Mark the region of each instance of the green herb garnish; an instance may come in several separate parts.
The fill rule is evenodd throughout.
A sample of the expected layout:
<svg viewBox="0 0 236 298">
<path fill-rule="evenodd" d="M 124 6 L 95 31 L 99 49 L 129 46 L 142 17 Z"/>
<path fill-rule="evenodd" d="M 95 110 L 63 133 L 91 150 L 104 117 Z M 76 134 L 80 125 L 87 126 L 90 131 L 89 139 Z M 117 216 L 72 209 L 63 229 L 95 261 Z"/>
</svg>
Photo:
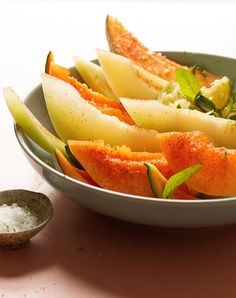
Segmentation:
<svg viewBox="0 0 236 298">
<path fill-rule="evenodd" d="M 236 120 L 235 118 L 236 110 L 236 92 L 234 91 L 232 92 L 231 92 L 230 96 L 229 96 L 227 104 L 224 110 L 224 117 L 228 119 L 235 120 Z"/>
<path fill-rule="evenodd" d="M 182 68 L 177 68 L 175 71 L 176 76 L 176 80 L 180 87 L 182 94 L 185 96 L 194 104 L 195 98 L 200 91 L 201 87 L 200 82 L 198 79 L 192 72 Z"/>
<path fill-rule="evenodd" d="M 157 168 L 152 164 L 148 163 L 144 163 L 144 164 L 147 168 L 147 174 L 150 186 L 153 193 L 155 197 L 157 197 L 168 198 L 173 192 L 176 188 L 185 182 L 196 172 L 203 166 L 202 164 L 198 164 L 185 169 L 184 170 L 177 173 L 172 176 L 167 180 L 166 179 Z"/>
<path fill-rule="evenodd" d="M 214 102 L 209 99 L 201 94 L 201 87 L 199 79 L 194 75 L 194 73 L 196 69 L 194 68 L 190 71 L 181 68 L 177 68 L 176 71 L 176 80 L 177 82 L 180 86 L 181 91 L 185 97 L 186 96 L 191 102 L 191 103 L 201 110 L 202 112 L 206 112 L 216 117 L 220 117 L 222 116 L 220 110 L 216 108 Z"/>
<path fill-rule="evenodd" d="M 192 166 L 185 169 L 175 174 L 169 178 L 164 188 L 163 193 L 163 198 L 169 198 L 169 197 L 173 192 L 176 188 L 185 182 L 204 165 L 200 164 L 197 164 L 197 165 Z"/>
</svg>

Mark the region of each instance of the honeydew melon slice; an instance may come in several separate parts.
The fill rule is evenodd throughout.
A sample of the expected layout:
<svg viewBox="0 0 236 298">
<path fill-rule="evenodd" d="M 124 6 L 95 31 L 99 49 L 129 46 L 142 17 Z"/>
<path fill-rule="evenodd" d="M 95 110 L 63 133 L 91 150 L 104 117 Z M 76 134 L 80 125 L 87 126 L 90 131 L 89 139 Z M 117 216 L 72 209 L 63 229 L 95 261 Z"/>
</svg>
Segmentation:
<svg viewBox="0 0 236 298">
<path fill-rule="evenodd" d="M 119 99 L 115 96 L 107 82 L 102 69 L 101 66 L 98 65 L 90 61 L 88 61 L 76 56 L 75 58 L 74 56 L 74 62 L 77 70 L 85 82 L 91 89 L 100 93 L 119 102 Z"/>
<path fill-rule="evenodd" d="M 119 55 L 99 49 L 97 49 L 97 54 L 99 62 L 102 68 L 107 81 L 115 95 L 118 97 L 139 98 L 144 99 L 152 99 L 157 98 L 158 93 L 162 90 L 167 86 L 168 82 L 154 75 L 139 67 L 129 60 L 129 59 Z"/>
<path fill-rule="evenodd" d="M 160 132 L 180 131 L 184 132 L 193 131 L 199 131 L 203 132 L 213 139 L 217 146 L 224 146 L 230 148 L 236 148 L 236 121 L 220 118 L 218 118 L 196 110 L 184 109 L 179 109 L 162 104 L 156 100 L 144 100 L 121 98 L 121 101 L 128 113 L 138 126 L 148 129 L 154 129 Z"/>
<path fill-rule="evenodd" d="M 121 122 L 118 118 L 104 114 L 96 108 L 80 97 L 79 93 L 73 86 L 47 74 L 42 74 L 42 85 L 48 112 L 55 130 L 63 140 L 97 140 L 102 139 L 106 143 L 112 145 L 127 145 L 134 151 L 143 151 L 156 152 L 160 150 L 157 131 L 151 130 L 147 130 Z"/>
<path fill-rule="evenodd" d="M 55 136 L 44 127 L 35 117 L 27 107 L 21 100 L 14 91 L 10 88 L 4 88 L 3 91 L 4 97 L 9 110 L 17 124 L 21 127 L 25 134 L 30 138 L 38 145 L 42 148 L 49 153 L 53 153 L 55 149 L 59 149 L 61 151 L 67 156 L 65 149 L 65 143 Z"/>
</svg>

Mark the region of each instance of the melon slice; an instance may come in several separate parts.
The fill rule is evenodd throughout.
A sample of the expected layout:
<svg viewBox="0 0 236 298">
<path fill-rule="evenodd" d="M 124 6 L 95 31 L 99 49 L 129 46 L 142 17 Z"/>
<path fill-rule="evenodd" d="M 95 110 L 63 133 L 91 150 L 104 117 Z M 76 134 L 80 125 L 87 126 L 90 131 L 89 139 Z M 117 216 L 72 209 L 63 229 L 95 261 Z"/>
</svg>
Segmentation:
<svg viewBox="0 0 236 298">
<path fill-rule="evenodd" d="M 215 145 L 209 141 L 208 137 L 202 133 L 198 132 L 183 133 L 179 132 L 173 132 L 160 135 L 160 142 L 165 156 L 170 166 L 175 173 L 195 164 L 200 163 L 204 166 L 185 183 L 197 191 L 208 195 L 223 196 L 231 196 L 236 195 L 236 150 L 232 149 L 227 149 L 224 147 L 215 147 Z"/>
<path fill-rule="evenodd" d="M 162 153 L 133 152 L 126 146 L 117 147 L 112 147 L 108 145 L 105 145 L 103 141 L 97 141 L 93 142 L 89 141 L 72 141 L 68 140 L 68 146 L 73 154 L 83 166 L 89 174 L 98 184 L 104 188 L 130 194 L 153 197 L 153 193 L 151 189 L 145 164 L 154 165 L 160 173 L 162 180 L 166 181 L 165 177 L 169 178 L 173 173 L 170 169 Z M 176 189 L 172 197 L 180 199 L 196 199 L 192 196 L 182 190 L 187 191 L 186 185 L 182 185 L 181 188 Z"/>
<path fill-rule="evenodd" d="M 93 179 L 102 187 L 108 189 L 125 193 L 147 196 L 153 196 L 149 183 L 146 168 L 143 162 L 148 162 L 152 163 L 165 175 L 170 176 L 171 172 L 162 153 L 132 152 L 127 146 L 116 147 L 112 147 L 108 145 L 104 145 L 103 141 L 90 142 L 88 141 L 72 141 L 68 140 L 68 145 L 71 151 Z"/>
<path fill-rule="evenodd" d="M 55 156 L 60 167 L 63 173 L 68 176 L 80 181 L 86 183 L 96 186 L 99 186 L 95 182 L 88 174 L 85 170 L 82 170 L 77 168 L 70 163 L 65 156 L 60 150 L 56 149 L 55 150 Z"/>
<path fill-rule="evenodd" d="M 94 91 L 71 76 L 69 70 L 57 64 L 53 60 L 48 61 L 50 56 L 48 55 L 46 63 L 46 66 L 49 65 L 48 68 L 49 68 L 47 73 L 70 84 L 77 90 L 81 97 L 93 105 L 103 113 L 111 116 L 115 116 L 123 122 L 133 125 L 134 123 L 120 102 L 118 102 L 113 99 L 107 97 L 100 93 Z"/>
<path fill-rule="evenodd" d="M 143 129 L 121 122 L 118 118 L 104 114 L 81 97 L 75 88 L 69 84 L 63 81 L 46 74 L 42 74 L 42 85 L 48 112 L 55 130 L 63 140 L 67 140 L 71 139 L 76 140 L 97 140 L 102 139 L 106 143 L 113 145 L 123 145 L 125 144 L 135 151 L 144 151 L 157 152 L 159 149 L 158 134 L 156 131 Z"/>
<path fill-rule="evenodd" d="M 77 70 L 82 78 L 85 82 L 91 89 L 100 93 L 119 102 L 119 99 L 115 96 L 107 82 L 102 69 L 101 66 L 98 65 L 90 61 L 88 61 L 76 56 L 75 58 L 74 56 L 74 62 Z"/>
<path fill-rule="evenodd" d="M 55 63 L 52 59 L 54 58 L 50 55 L 51 51 L 47 57 L 46 65 L 45 69 L 47 73 L 59 79 L 72 85 L 79 93 L 82 98 L 88 101 L 103 113 L 111 116 L 115 116 L 123 122 L 133 125 L 134 121 L 130 117 L 120 102 L 115 101 L 113 98 L 109 98 L 98 92 L 96 92 L 89 88 L 84 84 L 83 84 L 70 75 L 70 70 L 60 65 Z"/>
<path fill-rule="evenodd" d="M 66 155 L 65 147 L 65 143 L 50 132 L 39 122 L 27 107 L 21 100 L 14 91 L 10 88 L 4 88 L 3 91 L 4 97 L 7 104 L 9 110 L 17 124 L 21 127 L 25 134 L 35 142 L 39 146 L 49 153 L 53 153 L 55 149 L 59 149 L 61 151 Z"/>
<path fill-rule="evenodd" d="M 157 53 L 148 49 L 114 17 L 108 15 L 106 21 L 106 33 L 109 46 L 111 51 L 118 54 L 122 55 L 128 58 L 143 68 L 155 75 L 159 76 L 164 79 L 171 81 L 175 80 L 175 71 L 176 67 L 186 67 L 176 63 L 168 59 L 160 53 Z M 220 78 L 216 75 L 206 71 L 202 72 L 200 69 L 196 68 L 195 73 L 200 80 L 203 86 L 209 86 L 215 79 Z"/>
<path fill-rule="evenodd" d="M 127 111 L 138 126 L 149 129 L 154 129 L 160 132 L 180 131 L 185 132 L 198 130 L 203 132 L 213 139 L 218 146 L 224 146 L 230 148 L 236 148 L 236 121 L 232 120 L 214 117 L 196 110 L 184 109 L 179 109 L 162 104 L 156 100 L 138 100 L 122 98 L 121 101 Z"/>
<path fill-rule="evenodd" d="M 122 56 L 99 49 L 97 49 L 97 54 L 99 62 L 104 72 L 107 81 L 113 91 L 117 97 L 127 97 L 132 98 L 151 99 L 156 98 L 160 91 L 164 89 L 167 86 L 168 82 L 146 71 L 135 65 L 128 59 Z"/>
</svg>

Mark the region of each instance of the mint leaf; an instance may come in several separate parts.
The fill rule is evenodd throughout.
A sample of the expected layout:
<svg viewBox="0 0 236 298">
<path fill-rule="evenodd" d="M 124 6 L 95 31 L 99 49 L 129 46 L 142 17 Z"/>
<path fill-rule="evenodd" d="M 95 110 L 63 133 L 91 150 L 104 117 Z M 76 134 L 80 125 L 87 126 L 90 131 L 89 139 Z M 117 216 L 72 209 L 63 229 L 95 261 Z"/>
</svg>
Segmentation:
<svg viewBox="0 0 236 298">
<path fill-rule="evenodd" d="M 229 96 L 227 104 L 224 110 L 225 116 L 224 114 L 225 118 L 231 119 L 232 114 L 232 113 L 235 114 L 236 110 L 236 92 L 234 91 L 232 92 L 231 92 L 230 96 Z M 232 120 L 236 120 L 234 119 L 232 119 Z M 234 116 L 233 118 L 235 118 Z"/>
<path fill-rule="evenodd" d="M 176 80 L 177 82 L 180 86 L 181 92 L 193 103 L 196 96 L 199 92 L 201 87 L 200 83 L 197 77 L 190 71 L 186 70 L 182 68 L 177 68 L 175 71 L 176 76 Z"/>
<path fill-rule="evenodd" d="M 228 118 L 228 119 L 232 120 L 236 120 L 236 111 L 229 113 Z"/>
<path fill-rule="evenodd" d="M 163 193 L 163 198 L 169 198 L 169 197 L 173 192 L 176 188 L 185 182 L 195 173 L 203 166 L 202 164 L 199 164 L 192 166 L 185 169 L 171 176 L 168 180 L 164 188 Z"/>
</svg>

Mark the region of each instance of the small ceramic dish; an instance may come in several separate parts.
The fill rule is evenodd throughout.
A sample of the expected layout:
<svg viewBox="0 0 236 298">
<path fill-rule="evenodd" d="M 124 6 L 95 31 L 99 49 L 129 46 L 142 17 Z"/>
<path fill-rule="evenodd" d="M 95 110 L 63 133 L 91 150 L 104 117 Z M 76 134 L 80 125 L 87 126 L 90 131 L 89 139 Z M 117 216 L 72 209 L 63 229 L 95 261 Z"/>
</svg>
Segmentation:
<svg viewBox="0 0 236 298">
<path fill-rule="evenodd" d="M 32 228 L 21 230 L 17 232 L 0 232 L 0 248 L 18 248 L 23 246 L 34 236 L 41 230 L 45 227 L 51 218 L 53 213 L 53 208 L 52 204 L 48 198 L 43 194 L 25 190 L 15 189 L 17 190 L 8 190 L 0 192 L 0 206 L 5 204 L 11 206 L 13 203 L 22 208 L 27 208 L 28 212 L 33 215 L 36 219 L 36 224 Z"/>
</svg>

